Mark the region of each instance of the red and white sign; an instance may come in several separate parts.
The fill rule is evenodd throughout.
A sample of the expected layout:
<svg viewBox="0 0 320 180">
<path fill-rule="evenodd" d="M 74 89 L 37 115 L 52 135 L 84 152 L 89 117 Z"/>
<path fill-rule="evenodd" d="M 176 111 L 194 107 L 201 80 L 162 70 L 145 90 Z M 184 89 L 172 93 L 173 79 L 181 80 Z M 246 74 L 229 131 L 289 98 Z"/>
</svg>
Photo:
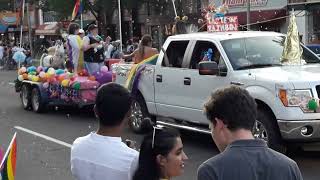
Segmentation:
<svg viewBox="0 0 320 180">
<path fill-rule="evenodd" d="M 234 31 L 238 31 L 238 25 L 239 27 L 238 18 L 237 16 L 226 16 L 224 17 L 217 17 L 212 20 L 214 21 L 208 21 L 208 23 L 207 28 L 208 32 L 217 32 Z"/>
<path fill-rule="evenodd" d="M 236 7 L 240 7 L 247 6 L 247 1 L 249 0 L 223 0 L 223 3 L 221 4 L 226 4 L 229 8 Z M 269 0 L 250 0 L 250 5 L 253 6 L 266 6 L 268 1 Z"/>
</svg>

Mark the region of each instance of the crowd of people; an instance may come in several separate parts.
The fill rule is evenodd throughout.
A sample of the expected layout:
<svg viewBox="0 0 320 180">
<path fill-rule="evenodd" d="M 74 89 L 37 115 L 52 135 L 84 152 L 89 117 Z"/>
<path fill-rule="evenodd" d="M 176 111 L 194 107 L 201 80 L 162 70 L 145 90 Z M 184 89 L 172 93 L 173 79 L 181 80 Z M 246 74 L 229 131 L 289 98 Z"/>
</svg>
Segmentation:
<svg viewBox="0 0 320 180">
<path fill-rule="evenodd" d="M 152 48 L 152 40 L 150 35 L 146 35 L 142 37 L 141 41 L 137 38 L 133 38 L 132 40 L 128 40 L 123 52 L 121 52 L 121 44 L 120 40 L 113 41 L 109 36 L 104 40 L 102 38 L 98 33 L 98 26 L 94 24 L 89 25 L 86 32 L 81 29 L 79 25 L 75 23 L 70 23 L 68 30 L 68 35 L 66 43 L 67 50 L 69 59 L 67 63 L 67 67 L 70 71 L 77 72 L 82 69 L 86 69 L 89 74 L 91 75 L 99 70 L 104 64 L 104 63 L 110 59 L 124 59 L 128 62 L 129 61 L 136 63 L 138 63 L 147 58 L 159 53 L 156 49 Z"/>
<path fill-rule="evenodd" d="M 4 42 L 0 41 L 0 66 L 5 68 L 8 69 L 16 69 L 18 63 L 13 57 L 16 52 L 22 52 L 25 54 L 25 58 L 23 62 L 20 63 L 23 65 L 30 65 L 32 62 L 31 52 L 29 46 L 23 46 L 21 47 L 16 44 L 17 43 L 12 42 L 5 44 Z"/>
<path fill-rule="evenodd" d="M 128 90 L 120 85 L 113 83 L 109 83 L 100 87 L 97 94 L 94 111 L 99 121 L 99 127 L 97 131 L 91 133 L 86 136 L 77 138 L 72 145 L 71 154 L 71 170 L 75 179 L 80 180 L 99 180 L 103 179 L 124 180 L 153 180 L 170 179 L 182 175 L 188 158 L 183 148 L 183 143 L 178 131 L 170 128 L 155 126 L 152 132 L 144 137 L 139 152 L 129 144 L 123 143 L 121 137 L 130 116 L 130 106 L 132 102 L 132 97 Z M 216 91 L 211 95 L 208 101 L 204 106 L 205 111 L 210 125 L 212 137 L 214 141 L 221 153 L 209 159 L 200 166 L 197 172 L 198 176 L 197 180 L 228 180 L 232 179 L 263 180 L 277 179 L 288 180 L 299 180 L 303 179 L 300 171 L 296 163 L 288 157 L 269 148 L 264 140 L 259 140 L 254 138 L 251 132 L 257 117 L 257 106 L 254 100 L 245 89 L 235 86 L 231 86 Z"/>
</svg>

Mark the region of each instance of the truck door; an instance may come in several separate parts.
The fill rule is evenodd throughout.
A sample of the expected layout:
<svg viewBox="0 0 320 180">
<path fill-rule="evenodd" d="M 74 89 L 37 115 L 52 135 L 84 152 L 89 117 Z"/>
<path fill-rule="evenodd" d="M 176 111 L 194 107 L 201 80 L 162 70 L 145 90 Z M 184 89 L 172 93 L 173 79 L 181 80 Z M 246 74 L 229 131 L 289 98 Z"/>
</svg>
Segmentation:
<svg viewBox="0 0 320 180">
<path fill-rule="evenodd" d="M 168 58 L 169 64 L 165 63 L 164 59 L 159 61 L 155 69 L 154 84 L 155 82 L 155 100 L 157 111 L 159 116 L 177 118 L 181 112 L 181 107 L 185 105 L 184 98 L 182 92 L 185 86 L 183 82 L 187 68 L 186 62 L 187 60 L 185 55 L 186 55 L 188 51 L 187 49 L 190 48 L 189 41 L 187 40 L 172 40 L 167 47 L 165 51 Z"/>
<path fill-rule="evenodd" d="M 183 105 L 183 112 L 184 116 L 183 119 L 191 122 L 203 124 L 207 124 L 208 122 L 203 112 L 203 106 L 206 101 L 210 95 L 215 89 L 230 85 L 230 82 L 228 76 L 228 69 L 222 54 L 219 50 L 218 46 L 213 42 L 205 40 L 198 40 L 190 52 L 187 59 L 188 68 L 184 70 L 183 81 L 178 83 L 183 83 L 183 87 L 179 95 L 184 98 Z M 219 76 L 207 76 L 199 75 L 198 67 L 198 63 L 205 60 L 216 61 L 220 67 L 221 71 Z M 208 51 L 212 51 L 212 55 L 208 60 L 207 53 Z M 188 83 L 184 82 L 188 79 Z"/>
</svg>

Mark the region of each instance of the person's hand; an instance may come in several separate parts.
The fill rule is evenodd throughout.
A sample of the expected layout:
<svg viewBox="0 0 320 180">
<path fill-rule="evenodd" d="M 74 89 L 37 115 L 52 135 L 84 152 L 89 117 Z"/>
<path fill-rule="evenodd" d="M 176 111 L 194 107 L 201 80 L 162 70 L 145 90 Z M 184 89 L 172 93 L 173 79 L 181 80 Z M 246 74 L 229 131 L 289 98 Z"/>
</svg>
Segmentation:
<svg viewBox="0 0 320 180">
<path fill-rule="evenodd" d="M 137 150 L 136 143 L 137 142 L 127 139 L 126 138 L 125 142 L 128 147 L 133 149 Z"/>
</svg>

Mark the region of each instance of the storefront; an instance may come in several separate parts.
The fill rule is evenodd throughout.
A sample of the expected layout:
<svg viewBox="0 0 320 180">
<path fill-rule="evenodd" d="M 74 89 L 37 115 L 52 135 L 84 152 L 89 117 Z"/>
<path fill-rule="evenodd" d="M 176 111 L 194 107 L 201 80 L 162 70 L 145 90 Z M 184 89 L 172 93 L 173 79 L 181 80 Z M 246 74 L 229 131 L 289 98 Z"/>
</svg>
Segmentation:
<svg viewBox="0 0 320 180">
<path fill-rule="evenodd" d="M 288 9 L 295 9 L 298 13 L 299 11 L 299 16 L 297 16 L 297 22 L 299 30 L 303 36 L 304 43 L 309 44 L 320 44 L 320 20 L 319 22 L 320 14 L 320 0 L 288 0 Z"/>
<path fill-rule="evenodd" d="M 285 33 L 287 30 L 287 17 L 286 19 L 287 11 L 287 0 L 251 0 L 250 13 L 250 30 L 269 31 L 273 31 Z M 215 5 L 218 6 L 224 4 L 228 5 L 229 9 L 228 15 L 233 16 L 238 16 L 239 23 L 241 30 L 246 30 L 247 18 L 247 0 L 214 0 Z"/>
<path fill-rule="evenodd" d="M 5 42 L 7 45 L 8 41 L 16 41 L 15 30 L 19 25 L 20 19 L 19 14 L 14 12 L 1 12 L 0 15 L 0 26 L 1 40 Z"/>
</svg>

